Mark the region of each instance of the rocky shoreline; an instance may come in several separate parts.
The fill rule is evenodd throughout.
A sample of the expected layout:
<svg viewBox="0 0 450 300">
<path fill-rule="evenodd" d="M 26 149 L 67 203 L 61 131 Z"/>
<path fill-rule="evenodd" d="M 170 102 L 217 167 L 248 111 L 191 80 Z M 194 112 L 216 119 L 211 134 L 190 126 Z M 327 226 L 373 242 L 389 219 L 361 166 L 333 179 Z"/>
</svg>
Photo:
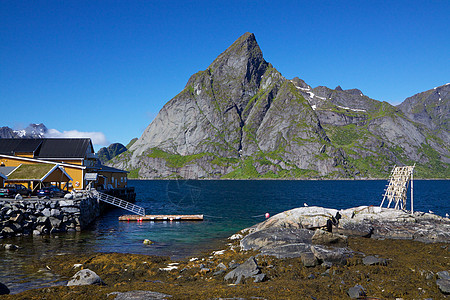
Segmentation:
<svg viewBox="0 0 450 300">
<path fill-rule="evenodd" d="M 64 232 L 80 231 L 88 226 L 94 219 L 100 215 L 100 205 L 97 200 L 89 195 L 77 194 L 67 194 L 66 198 L 56 199 L 42 199 L 32 198 L 8 200 L 0 200 L 0 239 L 8 237 L 26 235 L 39 235 Z"/>
<path fill-rule="evenodd" d="M 10 296 L 16 299 L 36 299 L 44 297 L 55 299 L 130 299 L 210 299 L 343 299 L 348 298 L 371 299 L 444 299 L 450 296 L 450 271 L 450 219 L 419 212 L 412 215 L 408 212 L 374 207 L 358 207 L 345 210 L 337 210 L 318 207 L 303 207 L 281 213 L 231 236 L 221 250 L 180 261 L 172 261 L 168 258 L 114 253 L 93 253 L 75 257 L 70 255 L 54 257 L 44 262 L 37 263 L 36 268 L 44 267 L 66 278 L 70 285 L 33 290 Z"/>
</svg>

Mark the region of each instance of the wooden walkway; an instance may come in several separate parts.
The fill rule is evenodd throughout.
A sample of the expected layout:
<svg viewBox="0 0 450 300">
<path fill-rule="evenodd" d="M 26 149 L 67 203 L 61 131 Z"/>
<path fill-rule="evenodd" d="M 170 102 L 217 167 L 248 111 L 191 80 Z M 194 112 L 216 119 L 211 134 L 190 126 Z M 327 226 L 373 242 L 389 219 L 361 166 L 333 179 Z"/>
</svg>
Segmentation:
<svg viewBox="0 0 450 300">
<path fill-rule="evenodd" d="M 143 216 L 135 215 L 124 215 L 119 217 L 119 221 L 139 221 L 137 222 L 146 221 L 203 221 L 203 215 L 147 215 Z"/>
</svg>

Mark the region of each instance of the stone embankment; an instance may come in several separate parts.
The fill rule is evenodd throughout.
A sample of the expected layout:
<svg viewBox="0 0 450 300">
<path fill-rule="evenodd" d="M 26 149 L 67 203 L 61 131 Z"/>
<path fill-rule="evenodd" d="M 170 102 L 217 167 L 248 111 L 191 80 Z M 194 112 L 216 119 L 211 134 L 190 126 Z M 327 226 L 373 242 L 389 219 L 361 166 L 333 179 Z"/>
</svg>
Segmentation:
<svg viewBox="0 0 450 300">
<path fill-rule="evenodd" d="M 67 194 L 66 198 L 56 199 L 37 199 L 33 198 L 29 199 L 13 200 L 0 200 L 0 238 L 24 235 L 40 235 L 44 234 L 75 231 L 79 231 L 83 229 L 93 221 L 100 213 L 100 207 L 98 201 L 90 195 L 78 193 L 79 194 Z"/>
</svg>

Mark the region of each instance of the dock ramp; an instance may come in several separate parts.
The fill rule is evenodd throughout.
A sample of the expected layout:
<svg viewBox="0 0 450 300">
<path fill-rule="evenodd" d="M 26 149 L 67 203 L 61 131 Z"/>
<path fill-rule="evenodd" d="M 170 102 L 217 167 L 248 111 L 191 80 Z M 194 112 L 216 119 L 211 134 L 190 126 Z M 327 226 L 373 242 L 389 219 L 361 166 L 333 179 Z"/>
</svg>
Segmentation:
<svg viewBox="0 0 450 300">
<path fill-rule="evenodd" d="M 118 207 L 129 211 L 138 215 L 145 216 L 145 210 L 144 208 L 116 197 L 94 190 L 92 192 L 93 194 L 98 200 Z"/>
</svg>

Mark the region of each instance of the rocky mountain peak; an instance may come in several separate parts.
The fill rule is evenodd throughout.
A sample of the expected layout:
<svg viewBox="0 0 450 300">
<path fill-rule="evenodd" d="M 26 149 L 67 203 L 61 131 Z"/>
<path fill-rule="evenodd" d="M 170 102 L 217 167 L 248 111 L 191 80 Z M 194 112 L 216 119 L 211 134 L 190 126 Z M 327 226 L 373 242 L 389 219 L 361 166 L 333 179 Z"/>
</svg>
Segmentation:
<svg viewBox="0 0 450 300">
<path fill-rule="evenodd" d="M 215 59 L 207 69 L 192 75 L 184 89 L 167 103 L 137 141 L 124 152 L 108 162 L 112 166 L 125 169 L 142 178 L 339 178 L 381 178 L 388 175 L 391 166 L 417 162 L 418 174 L 423 177 L 438 176 L 448 178 L 450 156 L 447 146 L 450 142 L 448 135 L 448 86 L 443 86 L 416 96 L 400 109 L 365 96 L 357 89 L 344 90 L 339 86 L 334 90 L 321 85 L 313 89 L 300 78 L 286 79 L 273 66 L 266 62 L 253 34 L 245 33 Z M 425 116 L 433 121 L 429 129 L 410 120 L 425 120 Z"/>
<path fill-rule="evenodd" d="M 24 129 L 22 129 L 14 130 L 6 126 L 0 128 L 0 138 L 43 138 L 48 131 L 47 127 L 42 123 L 38 123 L 40 124 L 30 124 Z"/>
<path fill-rule="evenodd" d="M 240 37 L 236 41 L 214 60 L 212 64 L 207 68 L 215 75 L 229 74 L 235 79 L 246 79 L 246 81 L 251 81 L 264 73 L 268 66 L 268 63 L 264 60 L 262 52 L 253 33 L 249 33 L 247 32 Z"/>
<path fill-rule="evenodd" d="M 348 93 L 349 93 L 349 94 L 362 96 L 363 94 L 361 90 L 354 88 L 356 89 L 349 89 L 344 91 Z"/>
<path fill-rule="evenodd" d="M 306 90 L 311 89 L 311 87 L 303 80 L 297 77 L 295 77 L 290 81 L 298 88 L 300 88 Z"/>
</svg>

